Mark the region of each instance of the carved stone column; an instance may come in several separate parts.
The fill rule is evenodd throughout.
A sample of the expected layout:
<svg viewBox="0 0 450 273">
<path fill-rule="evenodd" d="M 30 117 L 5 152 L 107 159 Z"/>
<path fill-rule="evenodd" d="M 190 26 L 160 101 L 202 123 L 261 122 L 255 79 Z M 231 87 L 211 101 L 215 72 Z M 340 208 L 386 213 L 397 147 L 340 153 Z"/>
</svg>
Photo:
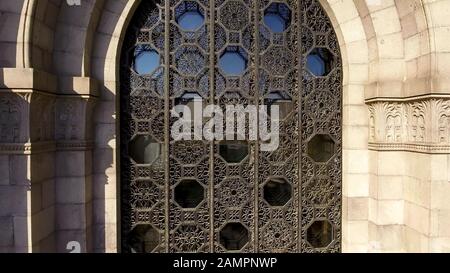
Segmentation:
<svg viewBox="0 0 450 273">
<path fill-rule="evenodd" d="M 93 250 L 92 240 L 92 225 L 93 219 L 92 206 L 93 193 L 92 176 L 93 124 L 92 115 L 97 95 L 97 85 L 95 81 L 89 78 L 67 78 L 61 80 L 60 85 L 63 89 L 62 94 L 57 97 L 56 104 L 56 114 L 55 119 L 56 125 L 55 136 L 57 144 L 56 159 L 56 207 L 57 251 L 62 252 L 68 252 L 67 246 L 71 241 L 81 246 L 81 252 L 89 252 Z"/>
<path fill-rule="evenodd" d="M 403 251 L 426 252 L 442 251 L 443 240 L 448 234 L 445 227 L 450 219 L 450 204 L 447 199 L 450 192 L 450 95 L 424 95 L 418 97 L 399 99 L 380 99 L 368 101 L 370 129 L 369 136 L 369 149 L 376 151 L 376 159 L 377 183 L 372 192 L 373 202 L 368 216 L 376 226 L 377 232 L 372 232 L 373 236 L 372 240 L 378 243 L 379 248 L 385 250 L 394 250 L 394 245 L 400 246 Z M 441 242 L 439 246 L 435 242 Z"/>
<path fill-rule="evenodd" d="M 47 73 L 31 69 L 10 69 L 6 68 L 1 70 L 0 89 L 0 207 L 0 252 L 50 252 L 55 250 L 55 236 L 54 229 L 55 225 L 54 174 L 54 158 L 55 144 L 53 140 L 54 132 L 54 94 L 56 83 L 55 77 Z"/>
</svg>

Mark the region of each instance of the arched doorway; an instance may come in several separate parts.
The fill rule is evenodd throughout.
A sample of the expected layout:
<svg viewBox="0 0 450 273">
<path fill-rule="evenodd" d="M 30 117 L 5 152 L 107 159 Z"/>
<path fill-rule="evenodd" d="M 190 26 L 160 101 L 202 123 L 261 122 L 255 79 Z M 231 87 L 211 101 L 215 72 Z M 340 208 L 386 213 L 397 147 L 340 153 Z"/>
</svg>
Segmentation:
<svg viewBox="0 0 450 273">
<path fill-rule="evenodd" d="M 137 9 L 124 40 L 121 62 L 120 129 L 120 154 L 122 251 L 131 252 L 338 252 L 341 248 L 342 89 L 342 70 L 338 42 L 329 20 L 317 0 L 291 1 L 202 0 L 198 1 L 145 1 Z M 276 105 L 280 106 L 279 144 L 275 151 L 261 150 L 262 141 L 246 138 L 237 140 L 191 140 L 175 141 L 170 134 L 174 121 L 169 111 L 176 105 L 191 105 L 200 98 L 205 104 L 226 105 L 255 105 L 258 109 L 265 105 Z"/>
</svg>

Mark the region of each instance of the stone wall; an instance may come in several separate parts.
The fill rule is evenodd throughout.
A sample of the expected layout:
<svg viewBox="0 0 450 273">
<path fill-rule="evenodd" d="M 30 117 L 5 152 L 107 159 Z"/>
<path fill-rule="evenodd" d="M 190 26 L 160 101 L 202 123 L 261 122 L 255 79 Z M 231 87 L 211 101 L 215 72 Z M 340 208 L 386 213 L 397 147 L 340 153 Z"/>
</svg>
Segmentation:
<svg viewBox="0 0 450 273">
<path fill-rule="evenodd" d="M 121 40 L 139 0 L 81 0 L 81 6 L 68 6 L 64 0 L 0 0 L 0 189 L 0 252 L 66 251 L 67 241 L 81 241 L 83 251 L 118 252 L 117 161 L 117 114 L 118 70 Z M 412 251 L 435 252 L 450 251 L 450 204 L 447 200 L 450 192 L 450 167 L 448 131 L 448 114 L 450 62 L 450 0 L 320 0 L 332 20 L 340 41 L 344 69 L 343 250 L 350 252 Z"/>
</svg>

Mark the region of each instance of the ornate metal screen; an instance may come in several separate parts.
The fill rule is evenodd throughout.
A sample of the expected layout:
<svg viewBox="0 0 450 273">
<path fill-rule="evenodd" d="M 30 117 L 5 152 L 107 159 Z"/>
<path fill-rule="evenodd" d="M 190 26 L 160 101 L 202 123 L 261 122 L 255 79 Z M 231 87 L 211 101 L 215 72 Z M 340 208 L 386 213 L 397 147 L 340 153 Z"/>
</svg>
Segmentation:
<svg viewBox="0 0 450 273">
<path fill-rule="evenodd" d="M 339 252 L 341 245 L 341 136 L 342 130 L 341 119 L 342 107 L 341 96 L 342 74 L 340 54 L 337 39 L 329 19 L 317 0 L 274 1 L 264 0 L 168 0 L 164 1 L 142 1 L 131 23 L 124 41 L 121 63 L 120 122 L 121 236 L 123 252 Z M 170 114 L 172 107 L 179 104 L 191 105 L 192 101 L 201 98 L 204 104 L 228 105 L 232 104 L 253 105 L 280 105 L 280 143 L 277 150 L 270 152 L 260 150 L 260 142 L 247 139 L 236 141 L 213 140 L 174 141 L 170 134 L 171 127 L 175 121 Z"/>
</svg>

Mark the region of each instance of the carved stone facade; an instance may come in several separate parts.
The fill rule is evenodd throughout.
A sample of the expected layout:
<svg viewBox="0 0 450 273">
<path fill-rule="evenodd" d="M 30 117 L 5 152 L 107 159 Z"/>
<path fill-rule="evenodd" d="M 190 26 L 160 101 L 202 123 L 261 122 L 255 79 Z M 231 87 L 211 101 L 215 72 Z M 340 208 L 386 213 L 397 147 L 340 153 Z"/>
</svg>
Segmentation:
<svg viewBox="0 0 450 273">
<path fill-rule="evenodd" d="M 119 125 L 120 58 L 126 30 L 141 0 L 82 0 L 80 6 L 69 6 L 65 0 L 0 0 L 0 22 L 8 22 L 0 27 L 0 252 L 66 252 L 70 242 L 78 241 L 82 252 L 120 252 L 120 220 L 118 202 L 121 186 L 118 156 L 120 152 Z M 450 65 L 449 15 L 450 0 L 315 0 L 321 4 L 330 19 L 338 40 L 342 61 L 343 83 L 342 142 L 342 252 L 450 252 L 450 136 Z M 259 64 L 269 66 L 270 73 L 277 78 L 277 63 L 270 60 L 279 55 L 286 66 L 293 60 L 272 48 Z M 255 17 L 240 17 L 222 22 L 232 30 L 229 40 L 239 39 L 237 33 L 244 26 L 252 23 Z M 217 14 L 218 18 L 226 12 L 242 14 L 241 9 L 231 10 L 226 3 Z M 164 49 L 166 36 L 153 37 L 159 50 Z M 176 231 L 194 235 L 195 229 L 185 227 Z M 236 4 L 254 2 L 245 0 L 220 0 Z M 319 34 L 314 36 L 319 44 L 327 34 Z M 238 82 L 229 80 L 222 85 L 232 87 Z M 284 82 L 274 80 L 270 85 L 277 88 Z M 192 87 L 195 81 L 185 81 L 185 87 Z M 218 1 L 200 0 L 203 4 Z M 303 42 L 308 43 L 311 39 L 304 37 Z M 287 240 L 283 233 L 280 240 Z M 268 224 L 267 230 L 275 228 Z"/>
<path fill-rule="evenodd" d="M 418 152 L 439 153 L 450 154 L 450 99 L 446 98 L 432 98 L 419 98 L 415 100 L 374 101 L 368 103 L 369 111 L 369 128 L 370 132 L 369 137 L 369 144 L 371 149 L 378 150 L 400 150 Z"/>
</svg>

